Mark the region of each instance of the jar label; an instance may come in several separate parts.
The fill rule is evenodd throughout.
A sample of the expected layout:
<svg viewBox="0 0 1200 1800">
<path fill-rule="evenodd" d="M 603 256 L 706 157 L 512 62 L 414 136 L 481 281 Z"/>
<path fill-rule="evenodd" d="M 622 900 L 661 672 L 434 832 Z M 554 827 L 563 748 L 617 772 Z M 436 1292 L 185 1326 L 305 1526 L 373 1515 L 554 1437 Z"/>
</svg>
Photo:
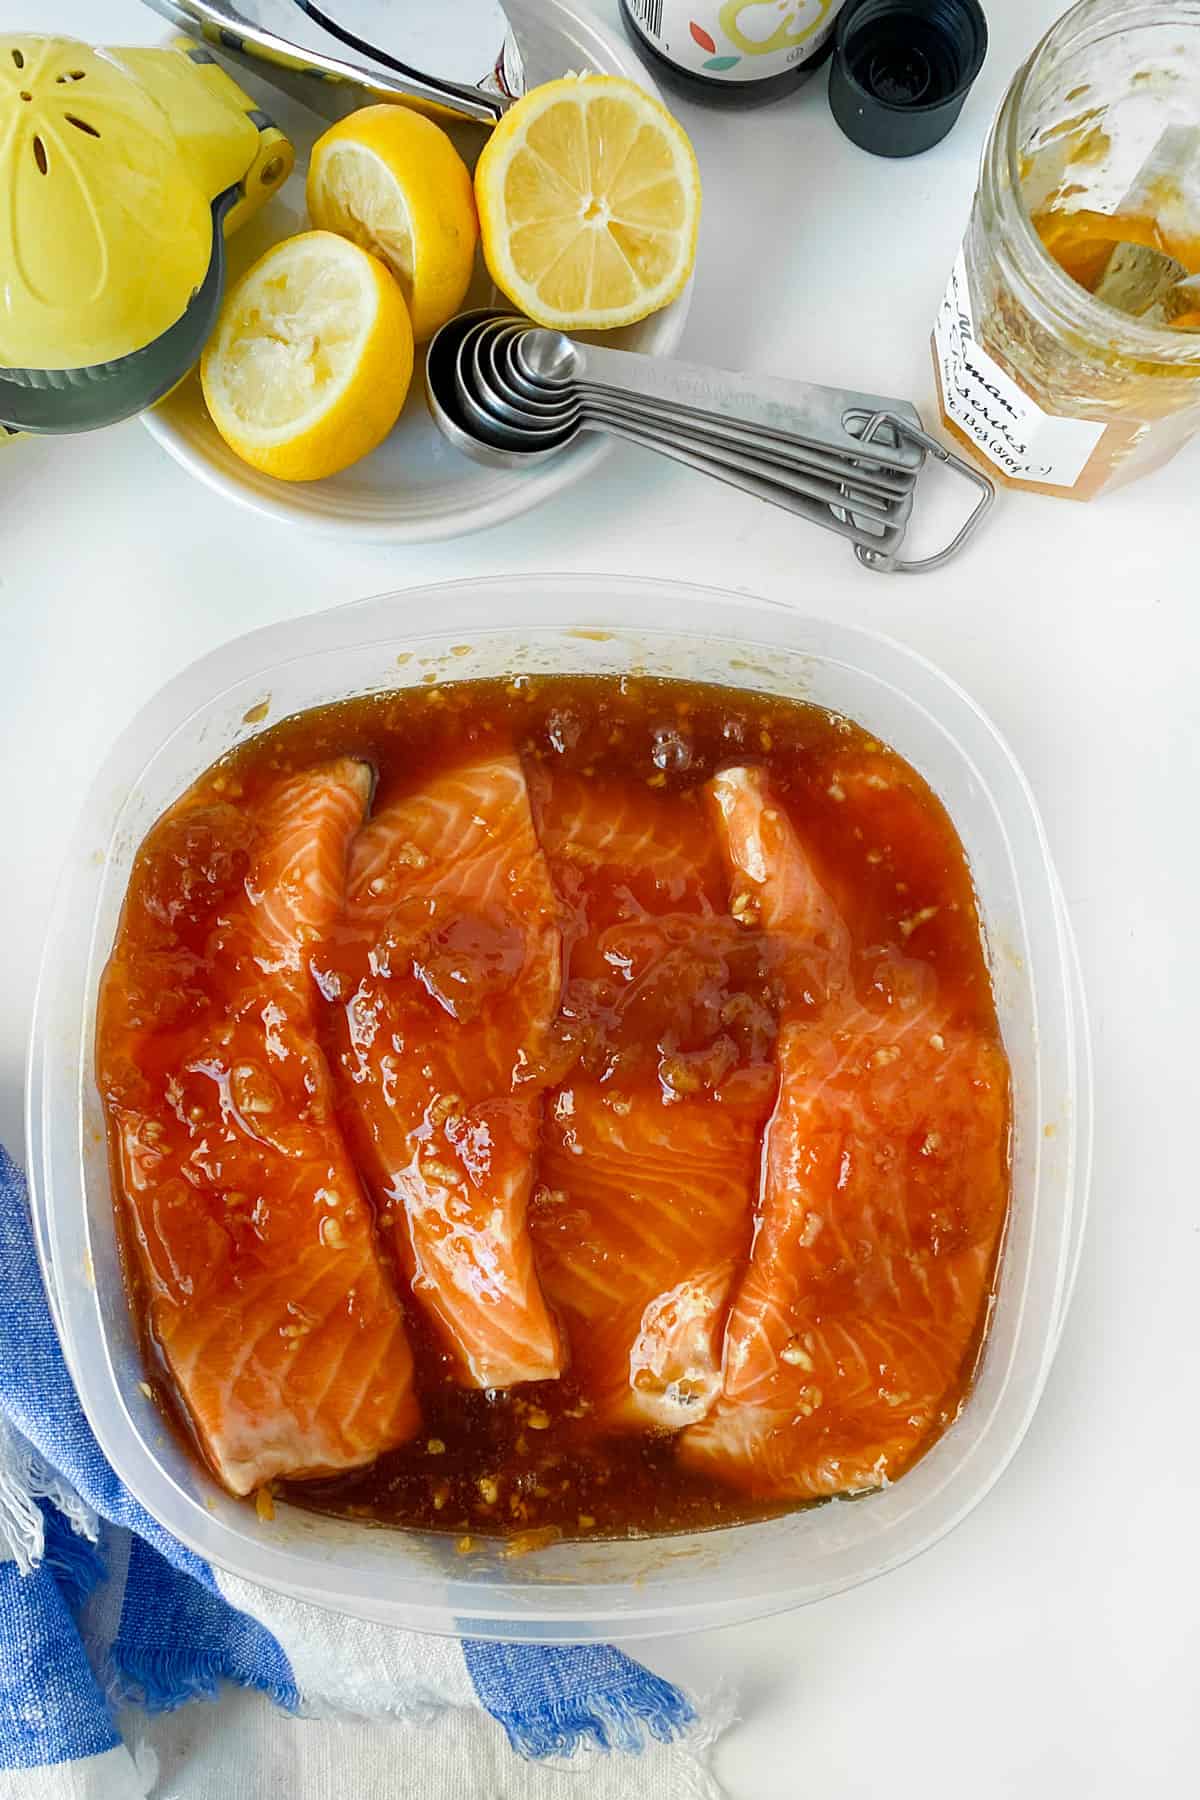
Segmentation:
<svg viewBox="0 0 1200 1800">
<path fill-rule="evenodd" d="M 724 0 L 625 0 L 628 15 L 641 35 L 677 68 L 715 81 L 749 83 L 773 77 L 811 59 L 822 49 L 832 32 L 841 0 Z"/>
<path fill-rule="evenodd" d="M 1062 417 L 1045 412 L 991 356 L 978 340 L 964 256 L 960 250 L 935 322 L 934 337 L 944 413 L 990 461 L 1011 478 L 1066 488 L 1074 487 L 1104 432 L 1104 424 Z"/>
</svg>

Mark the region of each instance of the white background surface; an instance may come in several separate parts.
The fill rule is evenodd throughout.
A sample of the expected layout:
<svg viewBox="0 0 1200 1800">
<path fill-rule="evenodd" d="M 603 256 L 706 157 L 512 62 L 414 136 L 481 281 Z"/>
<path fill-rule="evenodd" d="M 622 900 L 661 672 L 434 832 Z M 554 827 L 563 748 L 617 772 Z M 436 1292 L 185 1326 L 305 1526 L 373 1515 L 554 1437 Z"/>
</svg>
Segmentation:
<svg viewBox="0 0 1200 1800">
<path fill-rule="evenodd" d="M 0 453 L 0 1136 L 20 1155 L 22 1063 L 47 899 L 82 792 L 114 734 L 165 679 L 215 643 L 258 624 L 416 582 L 498 571 L 568 569 L 673 575 L 763 594 L 893 633 L 940 663 L 981 702 L 1013 744 L 1039 796 L 1080 941 L 1096 1046 L 1098 1129 L 1092 1220 L 1075 1302 L 1048 1391 L 1023 1450 L 993 1496 L 940 1548 L 878 1584 L 786 1618 L 649 1647 L 645 1660 L 701 1689 L 725 1675 L 739 1686 L 741 1721 L 722 1742 L 716 1767 L 735 1800 L 921 1795 L 923 1800 L 1117 1796 L 1193 1785 L 1200 1756 L 1197 1359 L 1200 1223 L 1193 1144 L 1197 1102 L 1197 778 L 1200 773 L 1196 527 L 1200 444 L 1143 485 L 1091 506 L 1008 495 L 978 545 L 944 572 L 909 581 L 862 572 L 839 541 L 763 506 L 624 448 L 596 479 L 526 518 L 482 536 L 414 550 L 347 549 L 257 520 L 191 483 L 135 422 L 90 440 L 26 442 Z M 992 0 L 992 54 L 957 130 L 941 148 L 905 164 L 872 160 L 841 139 L 827 111 L 822 80 L 765 112 L 720 114 L 679 106 L 700 155 L 707 201 L 695 303 L 683 348 L 690 357 L 909 395 L 934 417 L 927 333 L 966 219 L 982 135 L 1012 69 L 1058 10 L 1055 0 Z M 0 28 L 34 25 L 114 42 L 153 36 L 157 21 L 129 0 L 0 0 Z M 214 1756 L 233 1753 L 255 1704 L 188 1716 L 171 1790 L 193 1799 Z M 283 1782 L 245 1791 L 306 1793 L 293 1763 Z M 361 1727 L 361 1756 L 376 1758 L 374 1734 Z"/>
</svg>

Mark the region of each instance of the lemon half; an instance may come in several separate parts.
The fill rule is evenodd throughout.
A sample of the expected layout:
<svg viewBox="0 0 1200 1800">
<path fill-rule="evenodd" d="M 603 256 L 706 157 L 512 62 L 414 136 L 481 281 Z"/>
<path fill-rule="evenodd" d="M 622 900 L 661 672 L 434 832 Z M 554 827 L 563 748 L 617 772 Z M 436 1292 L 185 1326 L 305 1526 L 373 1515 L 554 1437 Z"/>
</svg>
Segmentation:
<svg viewBox="0 0 1200 1800">
<path fill-rule="evenodd" d="M 478 159 L 475 186 L 485 260 L 496 285 L 532 320 L 561 329 L 606 329 L 632 323 L 670 303 L 685 287 L 694 263 L 701 202 L 699 171 L 688 136 L 665 108 L 635 84 L 620 77 L 567 77 L 534 89 L 503 116 Z"/>
<path fill-rule="evenodd" d="M 229 294 L 200 366 L 205 399 L 216 429 L 235 452 L 252 466 L 285 481 L 311 481 L 336 473 L 372 451 L 395 425 L 407 394 L 413 366 L 413 336 L 408 314 L 399 286 L 379 260 L 340 236 L 316 230 L 275 245 L 246 273 Z"/>
<path fill-rule="evenodd" d="M 307 205 L 313 225 L 341 234 L 377 255 L 398 279 L 409 308 L 416 342 L 423 342 L 459 311 L 471 280 L 479 234 L 470 172 L 446 133 L 429 119 L 397 105 L 382 104 L 361 109 L 327 131 L 313 147 L 307 182 Z"/>
</svg>

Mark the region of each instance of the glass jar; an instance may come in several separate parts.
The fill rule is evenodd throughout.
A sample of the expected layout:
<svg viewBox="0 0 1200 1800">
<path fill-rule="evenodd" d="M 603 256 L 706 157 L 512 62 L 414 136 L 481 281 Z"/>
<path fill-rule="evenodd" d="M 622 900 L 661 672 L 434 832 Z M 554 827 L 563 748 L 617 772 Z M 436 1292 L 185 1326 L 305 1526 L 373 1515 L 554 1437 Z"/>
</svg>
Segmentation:
<svg viewBox="0 0 1200 1800">
<path fill-rule="evenodd" d="M 1014 78 L 987 141 L 967 235 L 936 320 L 932 342 L 942 415 L 946 428 L 1012 487 L 1087 500 L 1160 467 L 1200 428 L 1200 312 L 1200 282 L 1181 286 L 1200 266 L 1200 0 L 1084 0 L 1059 20 Z"/>
<path fill-rule="evenodd" d="M 626 31 L 658 81 L 683 97 L 715 105 L 754 106 L 781 97 L 801 85 L 832 51 L 835 20 L 844 0 L 619 0 Z"/>
</svg>

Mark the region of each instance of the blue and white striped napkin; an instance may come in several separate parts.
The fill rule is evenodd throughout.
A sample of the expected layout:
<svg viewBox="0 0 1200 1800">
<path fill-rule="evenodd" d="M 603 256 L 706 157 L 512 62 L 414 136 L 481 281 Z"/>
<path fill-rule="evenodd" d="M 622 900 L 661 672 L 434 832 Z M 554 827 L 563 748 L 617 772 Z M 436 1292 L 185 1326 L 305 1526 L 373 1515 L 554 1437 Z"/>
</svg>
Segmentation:
<svg viewBox="0 0 1200 1800">
<path fill-rule="evenodd" d="M 213 1700 L 228 1682 L 266 1696 L 287 1715 L 403 1721 L 389 1795 L 523 1797 L 558 1791 L 549 1770 L 571 1757 L 571 1800 L 606 1800 L 635 1790 L 641 1800 L 694 1800 L 719 1793 L 705 1766 L 714 1727 L 683 1692 L 609 1646 L 539 1647 L 443 1640 L 352 1621 L 223 1575 L 171 1538 L 122 1487 L 93 1438 L 62 1358 L 37 1268 L 23 1177 L 0 1147 L 0 1800 L 193 1800 L 198 1787 L 162 1788 L 153 1747 L 153 1718 L 193 1700 Z M 309 1791 L 359 1796 L 353 1736 L 340 1740 L 340 1778 Z M 228 1778 L 203 1793 L 268 1792 Z M 585 1751 L 645 1752 L 635 1776 L 625 1759 Z"/>
</svg>

